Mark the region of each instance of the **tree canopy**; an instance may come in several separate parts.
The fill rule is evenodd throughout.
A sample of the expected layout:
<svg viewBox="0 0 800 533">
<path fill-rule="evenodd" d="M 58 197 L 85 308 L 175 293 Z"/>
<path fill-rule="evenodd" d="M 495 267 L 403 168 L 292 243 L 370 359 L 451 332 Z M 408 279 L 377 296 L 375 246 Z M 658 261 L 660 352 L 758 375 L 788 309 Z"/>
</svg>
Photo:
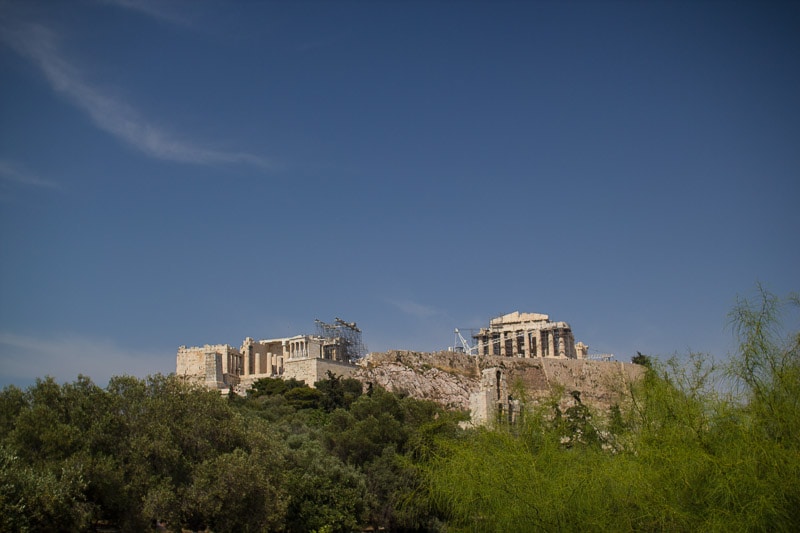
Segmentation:
<svg viewBox="0 0 800 533">
<path fill-rule="evenodd" d="M 647 367 L 643 380 L 630 384 L 623 402 L 599 413 L 582 404 L 578 390 L 566 407 L 558 396 L 530 405 L 517 423 L 480 428 L 461 427 L 466 413 L 449 411 L 431 402 L 417 400 L 331 374 L 311 387 L 296 380 L 259 379 L 244 398 L 223 395 L 187 384 L 174 376 L 114 377 L 103 389 L 84 376 L 64 385 L 44 377 L 25 390 L 10 386 L 0 391 L 0 531 L 143 531 L 158 527 L 173 531 L 355 531 L 369 528 L 396 531 L 526 531 L 531 530 L 790 531 L 800 520 L 800 333 L 782 328 L 786 310 L 797 308 L 797 298 L 781 299 L 763 290 L 757 300 L 740 300 L 729 317 L 740 348 L 722 365 L 699 353 L 664 361 L 639 354 L 633 359 Z"/>
</svg>

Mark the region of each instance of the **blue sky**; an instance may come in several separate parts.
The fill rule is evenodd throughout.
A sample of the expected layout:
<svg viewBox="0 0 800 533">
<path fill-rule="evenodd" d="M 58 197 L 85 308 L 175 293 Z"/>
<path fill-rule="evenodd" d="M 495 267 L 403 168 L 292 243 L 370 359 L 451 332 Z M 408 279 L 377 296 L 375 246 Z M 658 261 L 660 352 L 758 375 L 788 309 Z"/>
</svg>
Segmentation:
<svg viewBox="0 0 800 533">
<path fill-rule="evenodd" d="M 739 295 L 752 295 L 757 282 L 781 295 L 798 289 L 800 209 L 800 6 L 793 2 L 271 2 L 79 0 L 71 2 L 0 2 L 0 383 L 27 384 L 46 373 L 66 382 L 83 373 L 103 384 L 111 374 L 173 372 L 177 346 L 210 343 L 240 344 L 244 337 L 269 338 L 313 331 L 314 319 L 357 321 L 371 350 L 437 350 L 453 344 L 453 328 L 475 328 L 508 311 L 540 312 L 570 323 L 577 339 L 626 361 L 637 351 L 660 356 L 699 351 L 725 357 L 735 346 L 725 316 Z"/>
</svg>

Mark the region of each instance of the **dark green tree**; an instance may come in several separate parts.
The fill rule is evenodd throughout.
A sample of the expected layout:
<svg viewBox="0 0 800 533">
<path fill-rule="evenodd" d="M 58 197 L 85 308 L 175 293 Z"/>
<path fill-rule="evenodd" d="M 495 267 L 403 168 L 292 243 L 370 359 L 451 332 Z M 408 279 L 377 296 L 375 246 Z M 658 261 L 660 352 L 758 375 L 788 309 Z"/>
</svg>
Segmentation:
<svg viewBox="0 0 800 533">
<path fill-rule="evenodd" d="M 257 450 L 250 452 L 237 448 L 231 452 L 218 455 L 201 463 L 194 470 L 192 484 L 184 490 L 181 504 L 183 516 L 180 524 L 195 530 L 207 528 L 216 531 L 235 531 L 250 532 L 282 530 L 288 497 L 282 478 L 282 472 L 285 467 L 282 454 L 272 450 Z"/>
<path fill-rule="evenodd" d="M 292 532 L 323 531 L 342 532 L 357 530 L 364 520 L 367 506 L 365 478 L 355 467 L 345 464 L 325 451 L 318 441 L 311 439 L 307 435 L 293 437 L 289 442 L 291 450 L 288 455 L 288 465 L 286 475 L 286 488 L 289 495 L 286 523 L 286 530 Z"/>
<path fill-rule="evenodd" d="M 642 353 L 637 351 L 636 355 L 631 358 L 631 362 L 635 364 L 641 365 L 647 367 L 651 367 L 652 360 L 650 356 L 642 354 Z"/>
<path fill-rule="evenodd" d="M 320 407 L 324 399 L 323 394 L 319 391 L 306 386 L 293 388 L 284 393 L 284 397 L 290 405 L 296 409 L 316 409 Z"/>
<path fill-rule="evenodd" d="M 348 409 L 354 401 L 361 396 L 363 387 L 360 381 L 352 378 L 344 378 L 333 373 L 329 369 L 326 379 L 315 382 L 315 388 L 322 393 L 322 407 L 329 412 L 339 408 Z"/>
</svg>

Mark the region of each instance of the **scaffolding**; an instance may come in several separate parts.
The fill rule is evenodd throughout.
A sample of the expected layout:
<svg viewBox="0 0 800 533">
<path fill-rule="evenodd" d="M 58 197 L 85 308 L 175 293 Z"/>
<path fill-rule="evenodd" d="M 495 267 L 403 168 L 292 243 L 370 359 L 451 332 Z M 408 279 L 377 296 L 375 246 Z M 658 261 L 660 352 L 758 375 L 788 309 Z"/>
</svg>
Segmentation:
<svg viewBox="0 0 800 533">
<path fill-rule="evenodd" d="M 336 347 L 340 352 L 340 360 L 347 362 L 352 362 L 365 356 L 367 351 L 362 339 L 362 332 L 357 326 L 355 322 L 348 322 L 336 317 L 333 324 L 325 323 L 318 319 L 315 319 L 318 336 L 324 339 L 325 346 Z"/>
<path fill-rule="evenodd" d="M 586 359 L 590 360 L 599 361 L 603 361 L 607 362 L 615 360 L 615 355 L 607 353 L 597 353 L 595 350 L 595 353 L 590 353 L 586 355 Z"/>
</svg>

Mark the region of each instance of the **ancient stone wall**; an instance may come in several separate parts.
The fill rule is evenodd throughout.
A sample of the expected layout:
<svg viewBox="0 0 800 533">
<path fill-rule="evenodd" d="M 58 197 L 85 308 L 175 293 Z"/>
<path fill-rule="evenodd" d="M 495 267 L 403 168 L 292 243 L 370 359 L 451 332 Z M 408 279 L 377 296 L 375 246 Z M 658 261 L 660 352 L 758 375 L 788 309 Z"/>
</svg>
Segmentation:
<svg viewBox="0 0 800 533">
<path fill-rule="evenodd" d="M 230 363 L 229 359 L 236 356 L 234 349 L 227 345 L 204 345 L 206 346 L 188 348 L 184 346 L 179 347 L 176 359 L 176 375 L 193 382 L 201 384 L 211 388 L 221 388 L 226 386 L 225 378 L 227 374 L 226 363 Z"/>
<path fill-rule="evenodd" d="M 509 392 L 505 371 L 497 367 L 490 367 L 482 371 L 479 385 L 480 389 L 470 395 L 470 421 L 472 426 L 487 425 L 498 423 L 515 423 L 519 417 L 522 404 L 518 398 L 514 398 Z"/>
<path fill-rule="evenodd" d="M 514 395 L 517 388 L 534 401 L 550 396 L 554 391 L 561 391 L 565 405 L 572 401 L 571 391 L 579 391 L 585 404 L 601 409 L 606 409 L 620 401 L 628 383 L 640 378 L 644 371 L 644 367 L 627 363 L 569 359 L 531 358 L 532 359 L 484 356 L 477 357 L 453 352 L 424 353 L 401 351 L 370 354 L 361 361 L 353 377 L 379 385 L 391 391 L 403 392 L 416 398 L 436 401 L 448 407 L 464 410 L 470 409 L 470 394 L 480 391 L 480 376 L 483 370 L 496 367 L 503 370 L 510 394 Z"/>
<path fill-rule="evenodd" d="M 266 377 L 294 378 L 312 386 L 315 382 L 326 378 L 328 370 L 339 376 L 351 377 L 417 398 L 435 401 L 449 408 L 470 410 L 470 395 L 481 390 L 480 381 L 482 372 L 491 368 L 501 369 L 504 381 L 503 390 L 515 398 L 537 402 L 559 390 L 565 408 L 573 400 L 572 391 L 579 391 L 583 403 L 603 410 L 620 401 L 629 383 L 640 378 L 644 371 L 643 367 L 627 363 L 574 359 L 477 356 L 453 352 L 426 353 L 403 351 L 370 354 L 358 362 L 358 366 L 327 359 L 309 358 L 286 359 L 274 357 L 276 364 L 269 369 L 257 362 L 261 355 L 254 350 L 246 358 L 228 345 L 208 345 L 194 348 L 181 347 L 178 351 L 176 374 L 186 379 L 224 392 L 232 387 L 238 394 L 244 394 L 254 381 Z M 228 372 L 226 368 L 242 369 L 245 359 L 254 361 L 253 368 L 266 373 L 245 374 Z M 499 400 L 487 397 L 486 402 Z"/>
<path fill-rule="evenodd" d="M 353 374 L 355 367 L 349 364 L 331 360 L 312 358 L 304 359 L 291 359 L 284 362 L 284 372 L 282 377 L 285 379 L 293 378 L 306 383 L 306 385 L 313 387 L 315 382 L 327 378 L 327 372 L 329 371 L 338 376 L 349 377 Z"/>
</svg>

